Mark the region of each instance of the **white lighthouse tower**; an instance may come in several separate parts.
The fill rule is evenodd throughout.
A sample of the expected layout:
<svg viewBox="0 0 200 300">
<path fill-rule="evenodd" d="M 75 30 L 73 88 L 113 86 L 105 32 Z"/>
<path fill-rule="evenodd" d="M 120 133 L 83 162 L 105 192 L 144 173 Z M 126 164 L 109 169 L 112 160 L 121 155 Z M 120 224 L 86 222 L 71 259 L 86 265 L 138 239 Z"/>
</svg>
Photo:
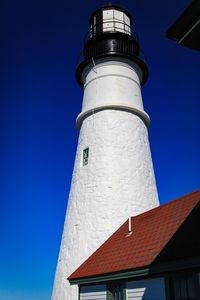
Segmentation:
<svg viewBox="0 0 200 300">
<path fill-rule="evenodd" d="M 141 93 L 141 87 L 146 82 L 148 75 L 148 70 L 146 65 L 140 57 L 139 45 L 133 33 L 131 16 L 126 10 L 114 5 L 108 5 L 97 10 L 90 16 L 90 35 L 84 46 L 84 58 L 77 69 L 77 79 L 84 91 L 82 110 L 77 119 L 77 125 L 80 132 L 66 216 L 54 285 L 52 300 L 78 300 L 78 291 L 76 286 L 70 286 L 66 278 L 109 237 L 128 217 L 144 212 L 159 205 L 158 197 L 148 138 L 149 115 L 144 111 Z"/>
</svg>

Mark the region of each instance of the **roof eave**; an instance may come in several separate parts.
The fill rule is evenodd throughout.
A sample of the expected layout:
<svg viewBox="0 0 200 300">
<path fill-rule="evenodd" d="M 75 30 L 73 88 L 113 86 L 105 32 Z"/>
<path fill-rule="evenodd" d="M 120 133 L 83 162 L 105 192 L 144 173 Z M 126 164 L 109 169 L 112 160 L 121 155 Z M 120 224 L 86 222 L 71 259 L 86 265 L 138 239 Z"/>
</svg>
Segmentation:
<svg viewBox="0 0 200 300">
<path fill-rule="evenodd" d="M 200 43 L 198 42 L 198 38 L 200 30 L 200 2 L 196 0 L 195 0 L 188 6 L 167 31 L 166 34 L 167 38 L 171 39 L 182 45 L 196 50 L 200 50 Z"/>
<path fill-rule="evenodd" d="M 82 285 L 95 283 L 106 282 L 116 280 L 120 280 L 132 278 L 148 276 L 152 275 L 158 275 L 165 274 L 171 272 L 191 269 L 196 268 L 200 269 L 200 256 L 198 257 L 187 258 L 183 259 L 169 262 L 169 261 L 162 263 L 158 263 L 150 265 L 145 268 L 129 270 L 124 271 L 120 272 L 111 273 L 107 274 L 103 274 L 98 276 L 94 276 L 72 279 L 68 279 L 71 285 Z"/>
<path fill-rule="evenodd" d="M 80 278 L 72 279 L 68 278 L 69 281 L 71 285 L 79 284 L 77 285 L 79 285 L 91 283 L 96 283 L 108 281 L 123 279 L 128 278 L 132 278 L 136 277 L 145 276 L 149 274 L 149 268 L 144 268 L 140 269 L 137 269 L 126 271 L 119 272 L 115 273 L 104 274 L 97 276 L 93 276 Z"/>
</svg>

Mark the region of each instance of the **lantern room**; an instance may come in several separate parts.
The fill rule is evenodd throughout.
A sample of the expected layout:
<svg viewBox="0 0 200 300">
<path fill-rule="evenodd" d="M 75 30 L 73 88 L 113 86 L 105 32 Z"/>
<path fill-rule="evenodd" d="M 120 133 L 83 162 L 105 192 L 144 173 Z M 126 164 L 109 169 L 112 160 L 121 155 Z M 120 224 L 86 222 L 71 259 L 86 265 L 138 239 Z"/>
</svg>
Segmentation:
<svg viewBox="0 0 200 300">
<path fill-rule="evenodd" d="M 131 35 L 131 17 L 127 11 L 117 6 L 109 5 L 110 6 L 103 7 L 95 11 L 92 15 L 89 22 L 90 24 L 90 37 L 93 37 L 99 34 L 101 34 L 105 32 L 119 32 Z"/>
<path fill-rule="evenodd" d="M 109 4 L 109 5 L 101 7 L 92 14 L 89 20 L 89 30 L 85 40 L 84 41 L 82 61 L 78 64 L 76 75 L 78 83 L 83 87 L 84 83 L 83 71 L 87 69 L 88 66 L 96 64 L 99 59 L 116 60 L 128 60 L 140 69 L 141 78 L 140 82 L 142 86 L 146 81 L 148 77 L 148 70 L 145 62 L 141 55 L 141 53 L 137 35 L 132 28 L 132 18 L 127 10 L 118 6 Z"/>
</svg>

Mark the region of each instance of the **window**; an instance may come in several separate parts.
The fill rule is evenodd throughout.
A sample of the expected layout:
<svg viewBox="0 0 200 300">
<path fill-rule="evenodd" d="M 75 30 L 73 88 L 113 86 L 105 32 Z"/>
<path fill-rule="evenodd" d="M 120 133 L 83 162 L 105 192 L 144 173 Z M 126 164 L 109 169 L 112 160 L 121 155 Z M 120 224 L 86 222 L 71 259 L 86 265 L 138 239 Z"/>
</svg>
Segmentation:
<svg viewBox="0 0 200 300">
<path fill-rule="evenodd" d="M 88 147 L 84 149 L 83 152 L 83 166 L 86 166 L 88 164 L 89 154 L 89 147 Z"/>
<path fill-rule="evenodd" d="M 126 294 L 125 285 L 123 284 L 112 284 L 114 285 L 109 285 L 108 288 L 108 295 L 107 299 L 110 300 L 126 300 Z"/>
<path fill-rule="evenodd" d="M 198 278 L 197 277 L 195 274 L 185 274 L 187 275 L 182 275 L 174 277 L 170 279 L 170 290 L 171 298 L 169 299 L 176 300 L 198 300 L 199 298 Z"/>
</svg>

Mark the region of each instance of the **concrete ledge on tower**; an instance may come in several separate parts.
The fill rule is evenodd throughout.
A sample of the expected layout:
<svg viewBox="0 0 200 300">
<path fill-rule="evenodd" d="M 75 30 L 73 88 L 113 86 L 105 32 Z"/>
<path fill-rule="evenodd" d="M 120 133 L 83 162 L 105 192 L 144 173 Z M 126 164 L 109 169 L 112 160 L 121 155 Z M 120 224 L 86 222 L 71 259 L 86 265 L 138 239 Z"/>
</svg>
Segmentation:
<svg viewBox="0 0 200 300">
<path fill-rule="evenodd" d="M 148 128 L 150 124 L 150 118 L 148 114 L 144 111 L 139 110 L 135 108 L 122 105 L 116 105 L 110 104 L 112 105 L 107 104 L 109 105 L 96 107 L 87 111 L 83 112 L 79 114 L 76 120 L 76 124 L 79 131 L 80 130 L 82 123 L 86 117 L 87 117 L 100 111 L 105 110 L 119 110 L 133 113 L 133 114 L 138 116 L 139 117 L 140 117 L 147 127 Z"/>
</svg>

